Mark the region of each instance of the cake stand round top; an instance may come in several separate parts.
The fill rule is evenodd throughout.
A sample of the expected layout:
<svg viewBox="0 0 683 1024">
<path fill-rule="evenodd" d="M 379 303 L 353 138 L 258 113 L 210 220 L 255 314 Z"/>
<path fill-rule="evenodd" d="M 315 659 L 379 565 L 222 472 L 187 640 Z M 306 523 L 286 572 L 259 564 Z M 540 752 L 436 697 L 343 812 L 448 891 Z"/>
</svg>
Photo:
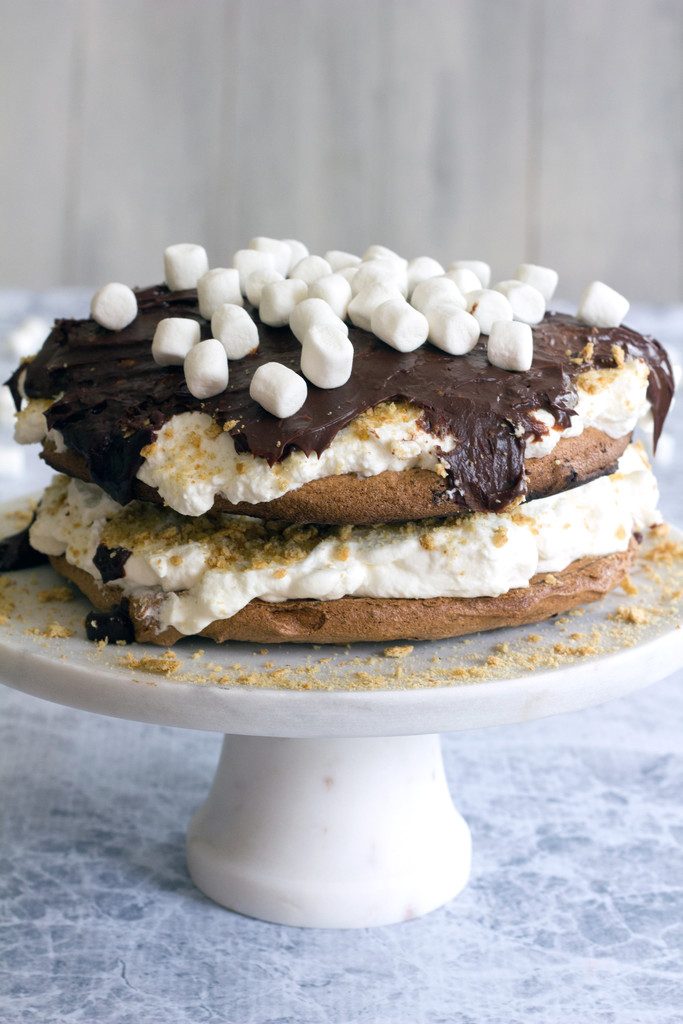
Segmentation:
<svg viewBox="0 0 683 1024">
<path fill-rule="evenodd" d="M 292 737 L 350 737 L 404 735 L 459 730 L 529 720 L 597 704 L 663 678 L 682 666 L 683 534 L 674 531 L 646 539 L 627 593 L 621 588 L 599 602 L 539 624 L 444 641 L 336 646 L 228 644 L 221 646 L 196 640 L 184 641 L 171 650 L 134 644 L 127 647 L 95 645 L 85 639 L 83 622 L 89 606 L 47 566 L 4 575 L 0 580 L 0 680 L 18 689 L 52 701 L 103 714 L 166 725 L 244 735 Z M 0 536 L 11 533 L 6 518 L 13 509 L 5 505 L 5 522 L 0 519 Z"/>
</svg>

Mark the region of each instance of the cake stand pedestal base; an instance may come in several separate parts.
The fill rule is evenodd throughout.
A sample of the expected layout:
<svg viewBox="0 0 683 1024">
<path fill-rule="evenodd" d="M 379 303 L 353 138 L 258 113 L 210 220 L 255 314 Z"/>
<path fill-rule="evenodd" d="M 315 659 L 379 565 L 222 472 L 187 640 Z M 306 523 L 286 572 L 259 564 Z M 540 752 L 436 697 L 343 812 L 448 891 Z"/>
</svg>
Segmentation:
<svg viewBox="0 0 683 1024">
<path fill-rule="evenodd" d="M 405 737 L 341 739 L 289 739 L 227 735 L 210 795 L 191 821 L 187 845 L 189 870 L 195 884 L 211 899 L 242 914 L 286 925 L 347 928 L 389 924 L 423 915 L 451 900 L 467 883 L 472 858 L 469 828 L 452 803 L 445 776 L 439 737 L 429 734 Z"/>
</svg>

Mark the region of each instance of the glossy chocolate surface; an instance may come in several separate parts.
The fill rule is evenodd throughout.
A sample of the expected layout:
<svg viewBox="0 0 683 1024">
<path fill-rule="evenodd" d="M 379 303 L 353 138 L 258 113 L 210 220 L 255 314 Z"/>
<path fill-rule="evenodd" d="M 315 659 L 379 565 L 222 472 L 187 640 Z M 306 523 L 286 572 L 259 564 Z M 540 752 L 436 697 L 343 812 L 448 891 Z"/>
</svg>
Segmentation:
<svg viewBox="0 0 683 1024">
<path fill-rule="evenodd" d="M 139 314 L 133 323 L 121 332 L 110 332 L 90 320 L 59 320 L 37 357 L 28 365 L 23 386 L 28 397 L 63 396 L 46 413 L 49 427 L 60 431 L 67 447 L 85 458 L 91 478 L 120 503 L 131 499 L 133 480 L 142 460 L 141 449 L 152 441 L 157 430 L 176 413 L 203 410 L 232 435 L 238 450 L 250 452 L 274 464 L 297 448 L 308 454 L 322 452 L 342 428 L 367 409 L 387 400 L 407 400 L 422 408 L 425 426 L 437 436 L 452 434 L 461 442 L 447 455 L 454 501 L 472 510 L 497 510 L 524 492 L 524 452 L 526 438 L 542 435 L 547 429 L 532 416 L 534 409 L 547 409 L 562 428 L 568 426 L 577 398 L 575 378 L 588 368 L 614 366 L 621 353 L 645 359 L 650 368 L 648 394 L 652 404 L 657 440 L 673 394 L 673 377 L 665 350 L 655 341 L 625 327 L 607 329 L 590 327 L 566 315 L 550 314 L 534 329 L 534 360 L 530 372 L 514 373 L 491 366 L 486 359 L 486 337 L 466 356 L 450 356 L 428 344 L 411 353 L 400 354 L 367 332 L 351 327 L 349 334 L 355 350 L 353 374 L 345 387 L 326 391 L 309 384 L 308 400 L 297 414 L 283 421 L 274 418 L 249 398 L 249 382 L 257 365 L 274 359 L 299 371 L 300 345 L 288 328 L 271 328 L 257 321 L 261 346 L 255 354 L 230 365 L 230 381 L 226 392 L 202 402 L 189 395 L 181 367 L 159 367 L 153 362 L 150 343 L 157 323 L 170 315 L 198 319 L 203 337 L 210 337 L 210 323 L 199 316 L 195 291 L 170 293 L 163 285 L 138 291 Z M 17 401 L 19 370 L 9 382 Z"/>
</svg>

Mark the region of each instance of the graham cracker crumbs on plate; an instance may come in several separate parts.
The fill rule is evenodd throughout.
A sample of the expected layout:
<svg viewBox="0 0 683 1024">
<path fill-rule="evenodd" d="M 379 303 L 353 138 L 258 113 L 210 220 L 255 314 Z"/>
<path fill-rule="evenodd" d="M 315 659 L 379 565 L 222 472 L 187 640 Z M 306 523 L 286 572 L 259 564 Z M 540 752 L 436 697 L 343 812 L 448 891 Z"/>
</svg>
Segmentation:
<svg viewBox="0 0 683 1024">
<path fill-rule="evenodd" d="M 651 562 L 659 563 L 663 563 L 668 566 L 672 566 L 677 561 L 683 558 L 683 543 L 666 538 L 660 541 L 650 550 L 645 553 L 643 557 Z"/>
<path fill-rule="evenodd" d="M 392 646 L 384 649 L 384 656 L 391 658 L 403 658 L 411 654 L 414 649 L 414 645 L 398 645 L 396 646 Z"/>
<path fill-rule="evenodd" d="M 75 600 L 75 593 L 67 586 L 56 586 L 38 591 L 37 598 L 40 603 L 67 603 Z"/>
<path fill-rule="evenodd" d="M 622 582 L 621 587 L 626 594 L 630 596 L 634 596 L 638 594 L 638 588 L 632 581 L 629 576 L 626 576 Z"/>
<path fill-rule="evenodd" d="M 205 653 L 204 649 L 200 648 L 193 652 L 191 656 L 192 660 L 199 660 Z"/>
<path fill-rule="evenodd" d="M 567 655 L 571 657 L 588 657 L 599 653 L 599 646 L 592 644 L 582 644 L 577 646 L 573 646 L 563 643 L 555 643 L 553 647 L 554 652 L 558 654 Z"/>
<path fill-rule="evenodd" d="M 180 669 L 182 663 L 176 654 L 172 651 L 166 651 L 161 656 L 150 655 L 136 656 L 130 652 L 119 659 L 119 664 L 123 667 L 152 674 L 173 675 Z"/>
<path fill-rule="evenodd" d="M 13 600 L 9 595 L 15 586 L 15 582 L 6 576 L 0 576 L 0 616 L 2 616 L 2 623 L 6 624 L 15 609 L 15 604 Z"/>
<path fill-rule="evenodd" d="M 74 635 L 75 631 L 55 621 L 47 624 L 44 628 L 34 627 L 27 630 L 28 635 L 41 636 L 50 639 L 63 639 L 68 638 Z"/>
<path fill-rule="evenodd" d="M 646 625 L 652 622 L 653 616 L 651 612 L 642 607 L 637 606 L 621 605 L 609 618 L 634 625 Z"/>
<path fill-rule="evenodd" d="M 528 634 L 525 639 L 529 643 L 539 643 L 542 639 L 539 634 Z"/>
</svg>

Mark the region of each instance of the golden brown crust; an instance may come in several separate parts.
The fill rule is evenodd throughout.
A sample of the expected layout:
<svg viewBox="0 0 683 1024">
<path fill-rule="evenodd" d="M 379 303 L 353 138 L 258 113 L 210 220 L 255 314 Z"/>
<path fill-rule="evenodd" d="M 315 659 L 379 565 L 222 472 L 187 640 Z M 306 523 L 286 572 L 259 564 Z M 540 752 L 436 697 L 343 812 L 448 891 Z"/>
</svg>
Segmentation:
<svg viewBox="0 0 683 1024">
<path fill-rule="evenodd" d="M 486 630 L 532 623 L 600 598 L 624 579 L 634 558 L 637 545 L 634 540 L 626 552 L 575 561 L 560 573 L 535 575 L 528 587 L 512 590 L 499 597 L 462 599 L 458 598 L 402 599 L 348 597 L 330 601 L 298 600 L 271 603 L 255 600 L 230 618 L 211 623 L 199 634 L 217 642 L 244 641 L 259 643 L 336 643 L 376 641 L 440 639 Z M 157 599 L 134 597 L 128 603 L 137 641 L 169 646 L 183 637 L 174 627 L 159 631 L 156 622 Z M 50 557 L 55 569 L 78 586 L 97 609 L 107 611 L 121 603 L 121 594 L 115 586 L 100 584 L 85 572 L 71 565 L 62 557 Z"/>
<path fill-rule="evenodd" d="M 456 516 L 463 510 L 449 498 L 447 481 L 432 471 L 409 469 L 401 471 L 386 471 L 370 478 L 349 474 L 327 477 L 312 481 L 271 501 L 253 504 L 242 502 L 235 505 L 218 495 L 213 510 L 295 523 L 338 524 L 363 524 L 422 519 L 437 516 Z M 527 460 L 526 467 L 528 487 L 527 500 L 563 491 L 615 470 L 617 461 L 630 441 L 630 435 L 616 439 L 589 427 L 580 436 L 562 439 L 550 454 L 541 458 Z M 70 476 L 88 480 L 89 476 L 84 460 L 72 451 L 58 452 L 47 443 L 43 450 L 43 459 L 55 469 Z M 164 503 L 157 491 L 136 479 L 135 484 L 136 498 L 160 504 Z"/>
</svg>

